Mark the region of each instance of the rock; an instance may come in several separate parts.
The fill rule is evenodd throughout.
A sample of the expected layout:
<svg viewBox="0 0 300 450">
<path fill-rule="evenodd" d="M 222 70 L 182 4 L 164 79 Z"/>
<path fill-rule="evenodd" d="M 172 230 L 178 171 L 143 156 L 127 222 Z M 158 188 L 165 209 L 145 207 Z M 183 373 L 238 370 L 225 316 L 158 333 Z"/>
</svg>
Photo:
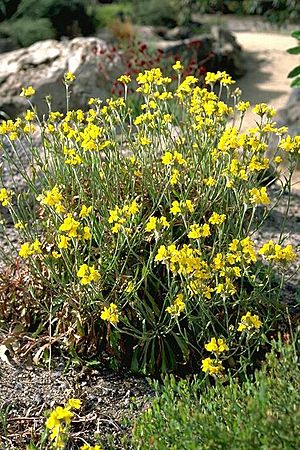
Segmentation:
<svg viewBox="0 0 300 450">
<path fill-rule="evenodd" d="M 223 32 L 216 28 L 211 33 L 198 35 L 191 38 L 180 40 L 158 40 L 151 44 L 157 48 L 163 50 L 166 55 L 176 57 L 188 65 L 193 61 L 198 65 L 204 66 L 207 71 L 225 70 L 236 79 L 242 76 L 245 72 L 245 65 L 241 47 L 237 42 L 232 34 L 228 32 Z"/>
<path fill-rule="evenodd" d="M 92 37 L 85 38 L 81 37 L 68 41 L 49 40 L 38 42 L 25 49 L 19 49 L 0 55 L 0 109 L 12 117 L 17 116 L 28 107 L 27 100 L 19 96 L 22 87 L 32 85 L 37 92 L 31 101 L 37 108 L 41 116 L 49 111 L 44 97 L 50 95 L 52 99 L 52 110 L 66 111 L 66 102 L 65 87 L 62 81 L 65 72 L 72 71 L 76 76 L 76 81 L 71 88 L 72 93 L 69 107 L 87 109 L 87 102 L 90 97 L 99 97 L 103 99 L 111 96 L 111 90 L 112 82 L 125 70 L 122 66 L 120 56 L 116 52 L 111 54 L 105 41 Z"/>
<path fill-rule="evenodd" d="M 245 67 L 245 63 L 243 55 L 242 48 L 238 43 L 234 35 L 219 26 L 211 26 L 211 33 L 214 39 L 214 52 L 216 56 L 216 64 L 219 64 L 220 66 L 219 70 L 225 70 L 235 78 L 239 78 L 244 75 L 246 71 Z"/>
<path fill-rule="evenodd" d="M 279 110 L 277 114 L 276 119 L 278 126 L 288 126 L 289 130 L 289 134 L 294 136 L 300 134 L 300 88 L 291 89 L 291 93 L 290 93 L 288 101 L 286 105 L 283 109 Z"/>
<path fill-rule="evenodd" d="M 192 36 L 191 30 L 186 27 L 176 27 L 172 29 L 168 29 L 165 27 L 151 27 L 136 27 L 135 30 L 137 35 L 152 48 L 162 50 L 166 56 L 177 57 L 184 62 L 186 66 L 192 61 L 199 66 L 202 65 L 209 71 L 225 70 L 235 78 L 241 77 L 246 72 L 242 49 L 232 34 L 218 26 L 205 27 L 205 32 Z"/>
<path fill-rule="evenodd" d="M 167 30 L 164 36 L 165 39 L 169 40 L 186 39 L 190 37 L 191 36 L 191 32 L 189 27 L 181 26 L 177 26 L 177 27 L 170 29 Z"/>
</svg>

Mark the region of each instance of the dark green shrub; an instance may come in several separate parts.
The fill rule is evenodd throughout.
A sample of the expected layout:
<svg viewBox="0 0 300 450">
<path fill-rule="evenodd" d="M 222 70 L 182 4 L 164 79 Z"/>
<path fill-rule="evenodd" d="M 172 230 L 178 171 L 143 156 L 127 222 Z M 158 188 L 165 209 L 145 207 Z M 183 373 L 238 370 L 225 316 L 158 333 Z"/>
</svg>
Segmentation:
<svg viewBox="0 0 300 450">
<path fill-rule="evenodd" d="M 91 15 L 93 18 L 96 28 L 103 28 L 109 26 L 114 20 L 118 19 L 124 19 L 128 18 L 132 19 L 133 13 L 132 3 L 111 3 L 113 4 L 97 5 L 90 8 Z"/>
<path fill-rule="evenodd" d="M 24 47 L 30 46 L 32 44 L 37 41 L 49 39 L 55 39 L 56 33 L 49 19 L 45 18 L 35 19 L 25 17 L 14 21 L 6 21 L 0 24 L 0 36 L 9 37 L 15 41 L 19 46 Z"/>
<path fill-rule="evenodd" d="M 0 0 L 0 22 L 9 18 L 15 13 L 17 9 L 20 2 L 20 0 Z"/>
<path fill-rule="evenodd" d="M 180 9 L 178 6 L 180 2 L 172 0 L 133 0 L 132 2 L 134 6 L 135 18 L 136 21 L 143 24 L 148 25 L 165 26 L 172 27 L 177 25 L 177 19 Z"/>
<path fill-rule="evenodd" d="M 213 13 L 220 12 L 225 14 L 230 13 L 244 15 L 249 15 L 253 14 L 258 15 L 262 15 L 269 21 L 280 25 L 287 22 L 299 22 L 300 16 L 300 2 L 297 0 L 243 0 L 241 1 L 237 0 L 197 0 L 197 7 L 199 12 L 204 13 Z"/>
<path fill-rule="evenodd" d="M 18 18 L 29 17 L 33 19 L 47 18 L 51 21 L 52 25 L 56 31 L 58 37 L 63 35 L 71 37 L 79 33 L 86 35 L 92 33 L 94 29 L 92 20 L 87 13 L 86 8 L 87 1 L 81 0 L 41 0 L 37 2 L 36 0 L 22 0 L 13 18 Z"/>
</svg>

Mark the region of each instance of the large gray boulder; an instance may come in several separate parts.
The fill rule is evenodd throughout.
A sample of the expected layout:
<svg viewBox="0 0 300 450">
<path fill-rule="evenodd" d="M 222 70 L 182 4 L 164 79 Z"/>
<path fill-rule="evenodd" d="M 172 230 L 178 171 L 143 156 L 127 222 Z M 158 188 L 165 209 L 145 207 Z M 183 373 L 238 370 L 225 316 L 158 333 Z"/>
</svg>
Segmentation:
<svg viewBox="0 0 300 450">
<path fill-rule="evenodd" d="M 76 76 L 76 81 L 71 88 L 71 95 L 70 108 L 86 108 L 88 99 L 92 97 L 106 98 L 111 96 L 112 83 L 124 70 L 118 53 L 110 53 L 106 42 L 94 37 L 82 37 L 67 41 L 46 40 L 38 42 L 27 48 L 15 50 L 0 55 L 0 111 L 4 111 L 11 117 L 17 116 L 28 107 L 26 99 L 19 97 L 22 87 L 32 85 L 37 92 L 31 100 L 37 108 L 40 115 L 47 113 L 48 109 L 45 99 L 49 94 L 52 99 L 52 110 L 66 111 L 66 103 L 65 87 L 62 81 L 65 72 L 72 71 Z"/>
</svg>

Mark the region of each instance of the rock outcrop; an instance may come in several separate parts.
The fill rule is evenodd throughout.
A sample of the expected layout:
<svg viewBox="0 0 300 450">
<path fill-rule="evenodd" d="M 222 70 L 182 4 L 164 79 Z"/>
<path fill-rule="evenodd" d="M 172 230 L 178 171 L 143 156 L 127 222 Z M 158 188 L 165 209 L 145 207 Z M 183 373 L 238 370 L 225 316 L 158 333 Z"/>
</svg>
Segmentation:
<svg viewBox="0 0 300 450">
<path fill-rule="evenodd" d="M 111 96 L 112 81 L 123 71 L 122 64 L 117 53 L 111 54 L 105 41 L 93 37 L 77 38 L 70 41 L 63 41 L 49 40 L 37 42 L 29 47 L 12 51 L 0 55 L 0 111 L 3 111 L 11 117 L 15 117 L 28 107 L 26 99 L 20 97 L 21 87 L 32 85 L 37 92 L 32 100 L 41 115 L 47 113 L 48 109 L 45 97 L 51 95 L 52 110 L 66 111 L 66 103 L 65 87 L 62 81 L 65 72 L 72 71 L 76 76 L 76 82 L 71 88 L 72 93 L 70 103 L 70 108 L 86 108 L 88 99 L 92 97 L 106 98 Z"/>
</svg>

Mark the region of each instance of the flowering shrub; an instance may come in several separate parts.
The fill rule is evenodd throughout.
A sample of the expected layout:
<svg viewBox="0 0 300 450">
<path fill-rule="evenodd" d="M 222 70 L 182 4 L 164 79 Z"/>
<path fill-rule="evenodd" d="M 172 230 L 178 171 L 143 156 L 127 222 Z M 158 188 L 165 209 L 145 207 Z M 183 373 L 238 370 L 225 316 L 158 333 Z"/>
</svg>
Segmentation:
<svg viewBox="0 0 300 450">
<path fill-rule="evenodd" d="M 51 110 L 47 118 L 40 120 L 33 108 L 14 121 L 3 121 L 0 127 L 5 159 L 13 165 L 7 143 L 14 149 L 19 139 L 28 143 L 33 170 L 21 170 L 28 189 L 20 192 L 1 187 L 1 201 L 10 211 L 20 235 L 19 257 L 47 288 L 48 294 L 36 307 L 35 318 L 39 331 L 51 332 L 57 342 L 76 351 L 101 356 L 103 350 L 112 359 L 144 372 L 199 368 L 209 375 L 224 376 L 227 369 L 238 370 L 242 362 L 248 361 L 263 341 L 263 334 L 277 327 L 280 287 L 297 254 L 292 247 L 281 242 L 255 243 L 255 232 L 261 228 L 280 195 L 290 187 L 290 178 L 300 152 L 300 137 L 290 138 L 285 127 L 278 128 L 273 121 L 274 109 L 262 103 L 252 110 L 257 116 L 257 126 L 241 133 L 240 126 L 249 103 L 240 101 L 240 90 L 230 91 L 233 80 L 224 72 L 206 73 L 206 87 L 200 87 L 195 76 L 181 77 L 182 66 L 178 63 L 173 66 L 178 78 L 177 87 L 170 89 L 171 79 L 163 75 L 160 69 L 145 70 L 136 77 L 137 93 L 143 100 L 139 114 L 133 119 L 128 102 L 128 76 L 123 78 L 125 98 L 109 99 L 103 105 L 98 99 L 90 98 L 88 111 L 68 111 L 65 115 Z M 278 165 L 282 158 L 277 153 L 286 152 L 288 164 L 287 184 L 270 191 L 266 172 L 272 163 Z M 279 143 L 272 160 L 267 154 L 270 135 L 279 136 Z M 31 143 L 34 132 L 40 132 L 41 145 L 38 149 Z M 68 95 L 74 76 L 66 74 L 64 81 Z M 28 87 L 21 92 L 30 100 L 35 89 Z M 227 93 L 227 103 L 221 99 L 222 91 Z M 274 267 L 279 279 L 274 281 Z"/>
</svg>

